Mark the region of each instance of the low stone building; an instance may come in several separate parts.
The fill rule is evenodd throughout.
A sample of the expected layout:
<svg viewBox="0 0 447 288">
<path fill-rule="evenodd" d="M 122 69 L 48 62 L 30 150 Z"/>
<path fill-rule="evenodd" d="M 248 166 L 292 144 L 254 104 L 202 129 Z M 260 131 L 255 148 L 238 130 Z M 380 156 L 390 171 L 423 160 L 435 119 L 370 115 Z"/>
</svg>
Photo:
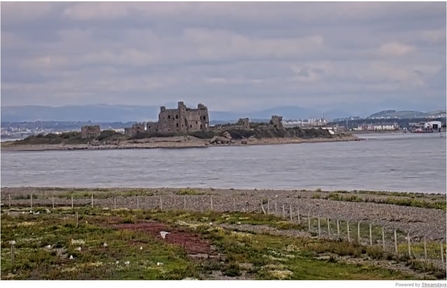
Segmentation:
<svg viewBox="0 0 447 288">
<path fill-rule="evenodd" d="M 91 138 L 95 138 L 99 136 L 100 136 L 101 132 L 100 126 L 98 125 L 95 125 L 91 126 L 85 126 L 81 127 L 81 137 L 82 139 Z"/>
<path fill-rule="evenodd" d="M 143 133 L 146 131 L 146 125 L 143 123 L 135 123 L 137 124 L 133 124 L 131 128 L 125 128 L 125 135 L 132 137 L 136 135 L 136 134 Z"/>
</svg>

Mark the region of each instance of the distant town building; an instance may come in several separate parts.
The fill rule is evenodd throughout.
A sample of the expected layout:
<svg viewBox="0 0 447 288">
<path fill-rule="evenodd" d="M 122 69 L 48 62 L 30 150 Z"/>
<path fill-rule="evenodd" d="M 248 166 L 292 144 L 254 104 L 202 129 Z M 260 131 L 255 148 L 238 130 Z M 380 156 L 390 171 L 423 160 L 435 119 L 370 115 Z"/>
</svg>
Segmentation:
<svg viewBox="0 0 447 288">
<path fill-rule="evenodd" d="M 364 124 L 360 125 L 356 128 L 354 128 L 352 129 L 357 131 L 359 130 L 364 131 L 391 131 L 400 129 L 398 123 L 383 123 L 381 124 Z"/>
<path fill-rule="evenodd" d="M 95 138 L 99 136 L 100 136 L 101 132 L 100 127 L 99 125 L 95 125 L 91 126 L 85 126 L 81 127 L 81 137 L 82 139 L 91 138 Z"/>
</svg>

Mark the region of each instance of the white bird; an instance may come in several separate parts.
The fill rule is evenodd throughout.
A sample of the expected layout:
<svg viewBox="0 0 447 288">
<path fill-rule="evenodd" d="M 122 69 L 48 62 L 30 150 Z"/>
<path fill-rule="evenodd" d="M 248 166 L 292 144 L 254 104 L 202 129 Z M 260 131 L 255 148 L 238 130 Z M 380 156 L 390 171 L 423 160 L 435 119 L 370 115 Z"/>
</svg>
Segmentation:
<svg viewBox="0 0 447 288">
<path fill-rule="evenodd" d="M 161 262 L 157 262 L 157 266 L 160 266 L 164 264 Z"/>
<path fill-rule="evenodd" d="M 140 247 L 140 250 L 143 250 L 143 247 Z"/>
<path fill-rule="evenodd" d="M 170 234 L 170 232 L 162 231 L 161 230 L 160 234 L 163 239 L 165 239 L 167 234 Z"/>
<path fill-rule="evenodd" d="M 17 241 L 13 240 L 9 242 L 10 244 L 11 245 L 15 245 L 17 243 L 15 242 Z"/>
<path fill-rule="evenodd" d="M 211 226 L 214 224 L 211 222 L 208 224 Z"/>
<path fill-rule="evenodd" d="M 74 258 L 71 254 L 69 258 L 70 260 Z"/>
<path fill-rule="evenodd" d="M 127 261 L 123 264 L 128 265 L 130 264 L 130 261 Z"/>
<path fill-rule="evenodd" d="M 241 222 L 237 222 L 238 225 L 241 225 Z"/>
<path fill-rule="evenodd" d="M 53 247 L 51 245 L 47 245 L 46 247 L 47 249 L 51 249 Z"/>
<path fill-rule="evenodd" d="M 108 247 L 108 244 L 106 243 L 103 244 L 104 247 Z"/>
<path fill-rule="evenodd" d="M 79 247 L 75 249 L 78 251 L 81 251 L 82 249 L 83 248 Z"/>
<path fill-rule="evenodd" d="M 119 261 L 116 261 L 116 265 L 120 264 L 119 263 Z"/>
</svg>

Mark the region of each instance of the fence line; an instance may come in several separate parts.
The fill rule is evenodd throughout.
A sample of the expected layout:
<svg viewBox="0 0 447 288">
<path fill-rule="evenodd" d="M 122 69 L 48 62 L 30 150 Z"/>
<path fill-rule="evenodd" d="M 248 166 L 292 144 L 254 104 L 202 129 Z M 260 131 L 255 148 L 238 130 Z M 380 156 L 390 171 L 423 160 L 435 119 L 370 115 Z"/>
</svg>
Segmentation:
<svg viewBox="0 0 447 288">
<path fill-rule="evenodd" d="M 68 198 L 60 198 L 56 200 L 54 194 L 44 200 L 30 193 L 28 205 L 25 201 L 13 200 L 8 193 L 8 207 L 21 206 L 27 206 L 33 209 L 37 207 L 70 207 L 74 209 L 78 207 L 104 207 L 116 209 L 125 208 L 171 210 L 206 210 L 223 212 L 254 212 L 268 215 L 272 214 L 286 221 L 299 225 L 304 231 L 307 223 L 307 231 L 314 237 L 325 239 L 340 240 L 357 243 L 369 247 L 379 247 L 385 252 L 400 256 L 429 261 L 436 260 L 443 266 L 447 257 L 445 240 L 427 242 L 428 235 L 414 235 L 409 231 L 399 230 L 395 227 L 377 224 L 373 221 L 368 222 L 364 219 L 356 221 L 347 216 L 339 217 L 332 219 L 319 213 L 311 213 L 309 209 L 303 209 L 300 205 L 289 203 L 287 210 L 284 203 L 278 203 L 277 199 L 274 200 L 274 211 L 271 210 L 271 204 L 269 199 L 263 200 L 257 205 L 251 205 L 247 201 L 245 205 L 232 196 L 233 202 L 232 209 L 228 209 L 228 201 L 221 203 L 211 196 L 200 195 L 171 196 L 151 196 L 135 195 L 137 197 L 115 196 L 107 198 L 95 197 L 92 193 L 90 201 L 85 198 L 75 199 L 72 195 Z M 76 226 L 79 226 L 79 216 L 76 210 Z M 278 214 L 278 204 L 281 205 L 282 210 Z M 354 232 L 357 237 L 351 237 Z M 266 203 L 267 209 L 263 208 Z M 209 206 L 204 203 L 208 202 Z"/>
</svg>

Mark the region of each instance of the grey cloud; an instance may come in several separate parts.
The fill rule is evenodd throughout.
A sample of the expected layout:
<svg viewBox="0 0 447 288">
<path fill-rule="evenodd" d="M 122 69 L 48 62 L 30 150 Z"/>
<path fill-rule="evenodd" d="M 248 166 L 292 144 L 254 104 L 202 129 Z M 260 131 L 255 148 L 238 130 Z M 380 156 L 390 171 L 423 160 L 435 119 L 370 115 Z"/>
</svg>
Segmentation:
<svg viewBox="0 0 447 288">
<path fill-rule="evenodd" d="M 287 105 L 327 106 L 350 103 L 355 107 L 361 107 L 360 102 L 380 109 L 387 98 L 407 103 L 412 96 L 413 103 L 423 102 L 417 98 L 422 94 L 433 99 L 433 107 L 445 106 L 445 19 L 445 3 L 303 3 L 171 3 L 117 3 L 100 2 L 96 3 L 34 3 L 29 6 L 18 3 L 2 3 L 2 105 L 107 103 L 114 104 L 160 103 L 183 100 L 189 103 L 203 102 L 217 110 L 257 107 L 264 108 L 278 104 L 279 99 Z"/>
</svg>

